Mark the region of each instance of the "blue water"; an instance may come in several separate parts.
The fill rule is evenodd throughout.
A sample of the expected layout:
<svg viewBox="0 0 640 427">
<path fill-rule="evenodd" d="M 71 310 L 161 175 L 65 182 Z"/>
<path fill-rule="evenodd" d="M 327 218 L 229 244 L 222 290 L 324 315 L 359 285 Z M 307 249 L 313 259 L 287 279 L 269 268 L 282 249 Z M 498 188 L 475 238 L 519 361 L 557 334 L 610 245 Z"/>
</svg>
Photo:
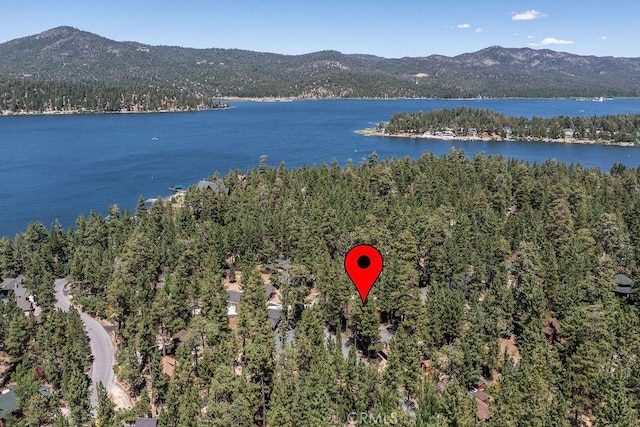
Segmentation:
<svg viewBox="0 0 640 427">
<path fill-rule="evenodd" d="M 550 159 L 608 170 L 615 161 L 634 168 L 640 165 L 640 148 L 541 143 L 440 141 L 367 137 L 356 134 L 356 130 L 372 126 L 396 113 L 462 105 L 496 110 L 509 115 L 550 117 L 561 114 L 586 116 L 625 113 L 640 113 L 640 99 L 617 99 L 604 102 L 592 102 L 569 100 L 478 100 L 464 101 L 420 100 L 337 100 L 266 103 L 256 102 L 236 102 L 231 110 L 190 113 L 168 113 L 152 114 L 0 117 L 0 236 L 12 236 L 25 229 L 30 221 L 39 220 L 49 227 L 57 217 L 65 228 L 73 226 L 78 215 L 94 211 L 105 212 L 110 204 L 133 208 L 139 196 L 149 198 L 168 194 L 168 187 L 178 183 L 189 185 L 218 171 L 223 175 L 234 169 L 244 170 L 257 167 L 261 153 L 268 156 L 267 165 L 276 166 L 283 160 L 287 167 L 318 164 L 336 159 L 342 165 L 350 158 L 356 163 L 376 150 L 379 159 L 408 156 L 417 159 L 426 149 L 441 156 L 455 146 L 470 155 L 480 152 L 540 163 Z"/>
</svg>

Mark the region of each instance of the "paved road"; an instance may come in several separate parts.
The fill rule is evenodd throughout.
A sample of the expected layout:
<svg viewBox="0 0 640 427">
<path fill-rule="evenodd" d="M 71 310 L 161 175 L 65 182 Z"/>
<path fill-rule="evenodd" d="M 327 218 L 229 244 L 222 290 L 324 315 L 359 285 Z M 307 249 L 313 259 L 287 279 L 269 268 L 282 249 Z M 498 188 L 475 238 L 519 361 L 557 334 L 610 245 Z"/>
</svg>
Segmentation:
<svg viewBox="0 0 640 427">
<path fill-rule="evenodd" d="M 115 362 L 113 345 L 107 332 L 100 324 L 86 313 L 80 312 L 81 317 L 90 340 L 90 345 L 94 360 L 91 379 L 91 404 L 94 408 L 97 407 L 97 384 L 101 381 L 109 393 L 114 386 L 114 374 L 113 367 Z M 64 311 L 68 311 L 71 305 L 69 300 L 64 291 L 64 287 L 67 283 L 67 279 L 59 279 L 55 281 L 55 294 L 57 301 L 56 306 Z"/>
</svg>

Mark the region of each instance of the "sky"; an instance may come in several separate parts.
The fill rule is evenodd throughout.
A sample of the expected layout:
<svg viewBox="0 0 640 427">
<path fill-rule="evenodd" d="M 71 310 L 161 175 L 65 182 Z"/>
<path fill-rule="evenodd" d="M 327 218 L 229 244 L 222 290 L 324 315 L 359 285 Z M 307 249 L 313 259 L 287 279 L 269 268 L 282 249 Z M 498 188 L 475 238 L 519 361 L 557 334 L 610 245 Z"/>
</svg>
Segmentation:
<svg viewBox="0 0 640 427">
<path fill-rule="evenodd" d="M 640 57 L 640 0 L 531 0 L 527 1 L 515 0 L 395 0 L 391 1 L 365 0 L 118 0 L 101 1 L 85 0 L 30 0 L 26 1 L 9 1 L 1 7 L 4 22 L 0 27 L 0 42 L 35 34 L 62 25 L 68 25 L 118 41 L 134 41 L 154 45 L 173 45 L 198 48 L 233 48 L 287 54 L 301 54 L 331 49 L 350 54 L 370 54 L 390 58 L 427 56 L 433 54 L 451 56 L 479 50 L 489 46 L 544 48 L 583 55 Z"/>
</svg>

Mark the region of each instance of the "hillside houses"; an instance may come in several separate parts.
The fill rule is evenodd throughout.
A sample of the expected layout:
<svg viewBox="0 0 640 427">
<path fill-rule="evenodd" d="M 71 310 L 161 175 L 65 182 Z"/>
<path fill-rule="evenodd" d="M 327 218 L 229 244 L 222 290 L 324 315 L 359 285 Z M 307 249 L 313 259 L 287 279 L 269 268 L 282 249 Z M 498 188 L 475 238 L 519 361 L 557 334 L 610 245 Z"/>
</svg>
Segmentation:
<svg viewBox="0 0 640 427">
<path fill-rule="evenodd" d="M 267 307 L 268 315 L 268 320 L 272 329 L 276 329 L 280 320 L 283 309 L 281 302 L 279 289 L 271 281 L 270 276 L 272 271 L 280 268 L 281 279 L 287 277 L 290 260 L 279 260 L 274 263 L 267 264 L 261 275 L 264 283 L 265 297 L 265 303 Z M 241 309 L 241 302 L 242 298 L 241 271 L 237 270 L 232 270 L 228 273 L 234 275 L 233 280 L 229 276 L 224 282 L 224 286 L 228 296 L 227 305 L 227 313 L 229 321 L 229 327 L 234 331 L 237 327 L 237 317 Z"/>
<path fill-rule="evenodd" d="M 0 299 L 14 298 L 19 309 L 23 311 L 26 316 L 31 314 L 38 315 L 40 311 L 39 307 L 38 307 L 34 297 L 24 285 L 24 277 L 21 275 L 15 278 L 9 278 L 3 279 L 2 283 L 0 283 Z"/>
</svg>

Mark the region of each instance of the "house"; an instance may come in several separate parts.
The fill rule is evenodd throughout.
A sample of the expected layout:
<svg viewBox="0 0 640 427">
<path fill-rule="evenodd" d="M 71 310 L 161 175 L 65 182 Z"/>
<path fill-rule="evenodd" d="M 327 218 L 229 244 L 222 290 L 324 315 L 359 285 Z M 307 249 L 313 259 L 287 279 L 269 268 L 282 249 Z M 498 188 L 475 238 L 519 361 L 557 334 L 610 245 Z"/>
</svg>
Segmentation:
<svg viewBox="0 0 640 427">
<path fill-rule="evenodd" d="M 487 402 L 490 400 L 491 396 L 486 393 L 482 390 L 477 390 L 475 393 L 475 397 L 481 401 L 483 402 Z"/>
<path fill-rule="evenodd" d="M 627 276 L 623 274 L 617 274 L 615 277 L 616 288 L 612 291 L 619 295 L 627 297 L 630 293 L 635 293 L 635 290 L 630 289 L 632 284 L 633 284 L 632 280 Z"/>
<path fill-rule="evenodd" d="M 482 421 L 486 421 L 490 416 L 490 408 L 488 403 L 480 400 L 481 399 L 476 398 L 477 410 L 477 418 Z"/>
<path fill-rule="evenodd" d="M 9 297 L 12 294 L 18 306 L 27 316 L 33 312 L 33 297 L 28 290 L 24 286 L 23 281 L 24 277 L 21 275 L 15 278 L 5 278 L 0 285 L 0 299 Z"/>
<path fill-rule="evenodd" d="M 228 312 L 227 310 L 228 320 L 228 328 L 234 331 L 237 330 L 238 317 L 237 306 L 235 305 L 229 305 L 227 306 Z"/>
<path fill-rule="evenodd" d="M 176 362 L 175 358 L 168 356 L 163 356 L 162 359 L 162 367 L 163 373 L 165 377 L 165 380 L 170 381 L 170 380 L 173 376 L 174 371 Z"/>
<path fill-rule="evenodd" d="M 196 187 L 199 190 L 203 190 L 212 191 L 219 195 L 224 194 L 229 194 L 229 191 L 224 184 L 222 180 L 210 181 L 200 180 Z"/>
<path fill-rule="evenodd" d="M 0 396 L 0 426 L 4 426 L 4 421 L 11 413 L 17 409 L 17 397 L 12 388 L 3 392 Z"/>
<path fill-rule="evenodd" d="M 265 268 L 271 271 L 276 270 L 289 270 L 290 267 L 292 263 L 292 259 L 290 258 L 285 258 L 283 259 L 276 259 L 273 263 L 269 263 L 265 264 Z"/>
<path fill-rule="evenodd" d="M 477 407 L 477 418 L 482 421 L 487 420 L 490 416 L 490 404 L 491 396 L 482 390 L 475 389 L 470 392 L 475 399 Z"/>
<path fill-rule="evenodd" d="M 281 316 L 282 308 L 274 307 L 270 307 L 267 309 L 268 313 L 268 320 L 270 324 L 272 330 L 275 330 L 277 326 Z"/>
<path fill-rule="evenodd" d="M 266 297 L 267 301 L 271 300 L 274 296 L 275 298 L 278 289 L 274 286 L 271 284 L 266 284 L 265 287 Z"/>
<path fill-rule="evenodd" d="M 263 273 L 266 274 L 277 273 L 277 278 L 276 282 L 280 285 L 285 284 L 290 284 L 292 279 L 290 271 L 292 262 L 292 258 L 288 258 L 284 259 L 277 259 L 273 262 L 268 263 L 264 264 L 264 268 Z"/>
<path fill-rule="evenodd" d="M 0 395 L 0 426 L 5 426 L 5 419 L 12 413 L 18 409 L 17 402 L 17 396 L 13 389 L 12 385 L 10 389 L 3 391 Z M 38 391 L 39 394 L 48 399 L 51 398 L 52 395 L 48 387 L 44 385 L 40 385 Z"/>
<path fill-rule="evenodd" d="M 242 295 L 242 291 L 232 290 L 227 289 L 226 291 L 228 295 L 227 308 L 228 321 L 228 325 L 231 330 L 236 330 L 237 328 L 238 305 Z"/>
<path fill-rule="evenodd" d="M 134 426 L 137 427 L 157 427 L 158 419 L 149 417 L 147 418 L 137 418 Z"/>
<path fill-rule="evenodd" d="M 565 130 L 564 128 L 564 134 L 565 138 L 573 138 L 574 136 L 574 130 L 570 128 L 566 128 Z"/>
<path fill-rule="evenodd" d="M 242 295 L 242 291 L 231 290 L 227 289 L 226 291 L 228 295 L 228 301 L 229 305 L 232 305 L 237 306 L 239 303 L 240 299 Z"/>
</svg>

